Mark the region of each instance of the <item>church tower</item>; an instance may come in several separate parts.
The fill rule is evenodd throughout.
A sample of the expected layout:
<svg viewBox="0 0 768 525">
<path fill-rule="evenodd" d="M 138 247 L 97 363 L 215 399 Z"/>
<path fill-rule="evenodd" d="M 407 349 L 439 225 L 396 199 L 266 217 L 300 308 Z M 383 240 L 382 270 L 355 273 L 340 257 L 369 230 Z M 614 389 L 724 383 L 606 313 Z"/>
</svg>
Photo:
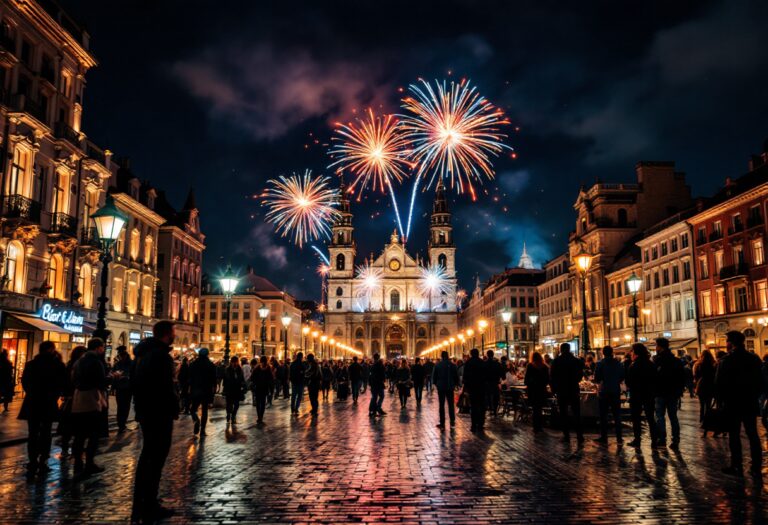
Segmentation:
<svg viewBox="0 0 768 525">
<path fill-rule="evenodd" d="M 453 239 L 451 220 L 451 214 L 449 209 L 444 186 L 442 180 L 440 180 L 436 190 L 430 222 L 430 231 L 428 247 L 428 255 L 431 263 L 438 264 L 444 267 L 448 278 L 455 279 L 456 275 L 455 258 L 455 246 Z"/>
<path fill-rule="evenodd" d="M 330 265 L 327 284 L 328 306 L 329 311 L 346 311 L 352 309 L 352 287 L 350 282 L 354 275 L 356 248 L 353 236 L 352 214 L 346 188 L 342 180 L 340 188 L 340 197 L 339 210 L 341 214 L 333 224 L 331 230 L 331 238 L 328 246 Z"/>
</svg>

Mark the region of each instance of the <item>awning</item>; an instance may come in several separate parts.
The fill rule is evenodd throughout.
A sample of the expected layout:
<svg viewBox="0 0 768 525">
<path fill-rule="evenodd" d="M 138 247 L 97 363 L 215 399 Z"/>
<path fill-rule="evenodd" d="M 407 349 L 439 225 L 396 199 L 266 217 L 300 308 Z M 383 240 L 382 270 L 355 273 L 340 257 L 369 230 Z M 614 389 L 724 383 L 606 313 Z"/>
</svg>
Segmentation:
<svg viewBox="0 0 768 525">
<path fill-rule="evenodd" d="M 74 333 L 62 327 L 37 317 L 19 314 L 9 314 L 6 324 L 6 327 L 10 329 L 26 329 L 30 327 L 38 330 L 45 331 L 68 334 Z M 14 324 L 19 324 L 23 326 L 14 326 Z"/>
<path fill-rule="evenodd" d="M 675 349 L 682 349 L 686 347 L 692 343 L 697 341 L 697 338 L 690 338 L 692 339 L 676 340 L 670 341 L 670 348 L 674 350 Z"/>
</svg>

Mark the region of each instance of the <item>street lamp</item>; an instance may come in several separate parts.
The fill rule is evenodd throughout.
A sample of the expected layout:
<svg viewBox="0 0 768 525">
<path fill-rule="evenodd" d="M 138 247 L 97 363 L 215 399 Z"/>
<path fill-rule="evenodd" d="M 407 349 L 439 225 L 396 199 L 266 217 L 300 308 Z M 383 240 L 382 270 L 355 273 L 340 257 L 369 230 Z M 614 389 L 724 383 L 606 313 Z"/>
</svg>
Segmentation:
<svg viewBox="0 0 768 525">
<path fill-rule="evenodd" d="M 258 310 L 258 314 L 261 320 L 261 356 L 265 355 L 265 351 L 266 331 L 266 320 L 270 313 L 269 307 L 263 302 L 262 305 Z"/>
<path fill-rule="evenodd" d="M 327 338 L 329 337 L 324 334 L 320 336 L 321 345 L 320 346 L 320 358 L 323 359 L 324 355 L 324 350 L 325 342 L 329 339 Z"/>
<path fill-rule="evenodd" d="M 510 356 L 509 347 L 509 324 L 511 320 L 512 316 L 512 312 L 510 309 L 505 307 L 501 312 L 501 316 L 504 324 L 505 340 L 505 346 L 506 356 L 508 360 Z"/>
<path fill-rule="evenodd" d="M 332 337 L 328 341 L 328 352 L 330 359 L 334 359 L 336 356 L 335 348 L 336 342 Z"/>
<path fill-rule="evenodd" d="M 484 352 L 485 348 L 484 341 L 484 337 L 485 331 L 488 325 L 488 321 L 484 319 L 480 319 L 478 322 L 478 328 L 481 335 L 481 353 Z"/>
<path fill-rule="evenodd" d="M 462 356 L 463 356 L 465 352 L 465 348 L 464 344 L 465 340 L 465 337 L 463 333 L 459 333 L 457 336 L 461 344 L 461 346 Z"/>
<path fill-rule="evenodd" d="M 305 354 L 306 352 L 307 337 L 310 332 L 310 328 L 308 325 L 304 325 L 302 329 L 303 338 L 302 341 L 302 350 Z"/>
<path fill-rule="evenodd" d="M 105 205 L 90 216 L 95 224 L 102 251 L 101 259 L 103 264 L 101 279 L 101 295 L 98 300 L 99 304 L 96 330 L 93 335 L 103 340 L 105 344 L 110 334 L 106 327 L 106 313 L 108 281 L 108 265 L 112 260 L 111 249 L 129 218 L 117 208 L 111 195 L 107 195 Z"/>
<path fill-rule="evenodd" d="M 236 289 L 239 280 L 232 271 L 231 266 L 228 266 L 227 269 L 223 275 L 219 280 L 220 286 L 224 295 L 226 304 L 226 318 L 225 341 L 225 348 L 224 359 L 225 363 L 228 363 L 230 355 L 230 321 L 232 297 Z"/>
<path fill-rule="evenodd" d="M 582 320 L 583 324 L 582 329 L 582 352 L 585 357 L 590 347 L 589 342 L 589 333 L 587 323 L 586 287 L 587 275 L 592 263 L 593 256 L 583 248 L 575 257 L 576 264 L 581 276 L 581 298 Z"/>
<path fill-rule="evenodd" d="M 313 353 L 317 353 L 316 351 L 317 339 L 319 336 L 319 331 L 314 331 L 311 333 L 312 339 L 312 349 Z"/>
<path fill-rule="evenodd" d="M 289 330 L 288 330 L 292 320 L 292 318 L 288 312 L 285 312 L 281 318 L 281 322 L 283 326 L 285 331 L 284 346 L 285 346 L 284 353 L 284 361 L 287 362 L 289 349 Z"/>
<path fill-rule="evenodd" d="M 631 276 L 627 280 L 627 286 L 632 296 L 632 311 L 631 313 L 634 320 L 633 328 L 634 342 L 638 343 L 638 319 L 639 317 L 637 307 L 637 295 L 642 285 L 642 279 L 633 272 Z"/>
<path fill-rule="evenodd" d="M 473 348 L 474 348 L 475 344 L 474 333 L 475 333 L 473 329 L 471 328 L 470 328 L 466 330 L 467 337 L 472 339 L 471 340 L 470 347 Z"/>
<path fill-rule="evenodd" d="M 536 351 L 536 342 L 537 344 L 536 335 L 536 325 L 539 318 L 539 315 L 536 313 L 532 313 L 530 314 L 529 315 L 529 319 L 531 323 L 532 327 L 533 352 L 534 351 Z"/>
</svg>

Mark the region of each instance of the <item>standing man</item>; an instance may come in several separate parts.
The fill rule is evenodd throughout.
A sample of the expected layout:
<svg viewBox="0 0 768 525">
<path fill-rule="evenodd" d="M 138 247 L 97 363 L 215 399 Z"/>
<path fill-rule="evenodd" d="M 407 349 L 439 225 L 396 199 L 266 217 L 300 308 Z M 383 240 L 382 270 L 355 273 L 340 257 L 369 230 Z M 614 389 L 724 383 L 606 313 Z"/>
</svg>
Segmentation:
<svg viewBox="0 0 768 525">
<path fill-rule="evenodd" d="M 131 381 L 131 374 L 134 364 L 125 346 L 119 346 L 117 349 L 117 361 L 113 368 L 112 374 L 117 406 L 117 416 L 118 432 L 125 432 L 132 398 Z"/>
<path fill-rule="evenodd" d="M 362 374 L 362 367 L 358 361 L 357 356 L 353 356 L 352 361 L 348 368 L 348 372 L 351 383 L 353 403 L 356 404 L 359 396 L 361 386 Z"/>
<path fill-rule="evenodd" d="M 304 388 L 305 373 L 303 359 L 303 352 L 298 352 L 294 360 L 290 365 L 289 370 L 289 377 L 291 384 L 291 414 L 298 414 L 301 401 L 303 396 Z"/>
<path fill-rule="evenodd" d="M 420 357 L 416 357 L 414 365 L 411 368 L 411 376 L 414 387 L 414 394 L 417 405 L 417 408 L 420 407 L 424 388 L 425 378 L 425 367 L 421 363 Z"/>
<path fill-rule="evenodd" d="M 482 432 L 484 428 L 486 405 L 486 397 L 488 388 L 489 370 L 487 364 L 480 359 L 478 348 L 473 348 L 470 352 L 470 359 L 464 364 L 464 373 L 463 377 L 464 389 L 469 395 L 470 400 L 471 424 L 471 432 Z"/>
<path fill-rule="evenodd" d="M 580 415 L 580 388 L 579 384 L 583 378 L 584 368 L 582 361 L 571 354 L 569 343 L 561 343 L 560 348 L 560 354 L 554 359 L 550 368 L 551 384 L 552 392 L 556 394 L 564 441 L 570 441 L 570 436 L 568 412 L 569 406 L 573 414 L 575 421 L 575 428 L 577 435 L 577 441 L 580 445 L 584 440 Z"/>
<path fill-rule="evenodd" d="M 382 405 L 384 397 L 386 373 L 385 368 L 380 358 L 379 354 L 374 354 L 372 367 L 370 367 L 369 380 L 371 392 L 371 398 L 369 406 L 369 416 L 373 417 L 377 415 L 384 415 L 387 413 L 382 410 Z"/>
<path fill-rule="evenodd" d="M 608 444 L 608 411 L 612 414 L 616 431 L 617 444 L 619 447 L 623 445 L 621 411 L 621 384 L 624 380 L 624 365 L 615 358 L 612 346 L 604 346 L 603 351 L 603 358 L 597 365 L 595 371 L 595 381 L 598 385 L 598 397 L 601 426 L 601 435 L 596 441 L 602 444 Z"/>
<path fill-rule="evenodd" d="M 492 415 L 496 417 L 500 400 L 500 384 L 505 376 L 505 372 L 503 366 L 496 358 L 493 350 L 489 350 L 485 353 L 487 358 L 486 363 L 488 379 L 487 390 L 487 405 Z"/>
<path fill-rule="evenodd" d="M 678 409 L 685 385 L 685 374 L 682 362 L 673 355 L 669 347 L 669 341 L 665 338 L 656 338 L 656 345 L 657 354 L 653 361 L 656 368 L 656 382 L 655 403 L 657 430 L 657 440 L 655 446 L 660 447 L 666 447 L 666 424 L 665 413 L 669 417 L 672 433 L 672 440 L 669 446 L 674 451 L 679 450 L 680 434 L 680 427 L 677 415 Z"/>
<path fill-rule="evenodd" d="M 322 374 L 319 366 L 313 354 L 309 353 L 307 357 L 307 364 L 305 376 L 309 399 L 311 406 L 310 414 L 314 417 L 318 415 L 318 399 L 322 378 Z"/>
<path fill-rule="evenodd" d="M 169 321 L 160 321 L 153 326 L 153 336 L 141 342 L 136 349 L 137 360 L 133 380 L 136 417 L 142 429 L 143 445 L 136 470 L 132 516 L 132 521 L 138 523 L 150 523 L 174 515 L 174 510 L 162 506 L 158 500 L 159 485 L 163 469 L 171 444 L 174 421 L 179 415 L 179 400 L 175 385 L 175 369 L 174 362 L 170 354 L 175 336 L 174 322 Z"/>
<path fill-rule="evenodd" d="M 736 331 L 729 331 L 726 336 L 728 354 L 721 361 L 717 370 L 715 382 L 718 402 L 722 405 L 728 427 L 731 465 L 723 469 L 724 473 L 743 477 L 742 460 L 741 427 L 743 425 L 750 444 L 751 462 L 750 472 L 755 476 L 761 476 L 762 450 L 756 423 L 759 412 L 759 397 L 764 389 L 760 358 L 746 350 L 744 345 L 745 337 L 743 333 Z"/>
<path fill-rule="evenodd" d="M 72 405 L 72 411 L 75 429 L 75 437 L 73 445 L 73 454 L 75 461 L 75 469 L 78 473 L 83 472 L 87 475 L 101 472 L 105 470 L 94 462 L 97 451 L 101 428 L 102 412 L 107 406 L 106 390 L 108 383 L 104 364 L 105 344 L 101 338 L 91 338 L 87 344 L 87 351 L 75 364 L 73 370 L 73 381 L 75 388 Z M 82 454 L 86 439 L 88 443 L 85 449 L 85 469 L 83 465 Z"/>
<path fill-rule="evenodd" d="M 436 366 L 429 357 L 426 357 L 424 365 L 426 381 L 426 387 L 428 394 L 432 394 L 433 382 L 432 380 L 434 367 Z"/>
<path fill-rule="evenodd" d="M 634 343 L 632 347 L 632 361 L 626 372 L 626 383 L 630 397 L 630 410 L 632 420 L 634 439 L 628 444 L 633 447 L 639 447 L 641 443 L 643 413 L 647 422 L 652 443 L 656 442 L 656 426 L 654 416 L 654 390 L 656 369 L 650 359 L 650 355 L 646 347 L 641 343 Z"/>
<path fill-rule="evenodd" d="M 193 434 L 199 434 L 202 440 L 206 434 L 205 430 L 208 419 L 208 411 L 209 405 L 213 403 L 217 380 L 216 375 L 216 366 L 209 360 L 209 350 L 206 348 L 199 348 L 198 357 L 189 365 L 189 384 L 190 388 L 191 412 L 192 419 L 194 423 Z M 198 417 L 198 409 L 202 407 L 202 417 Z"/>
<path fill-rule="evenodd" d="M 447 402 L 450 425 L 453 427 L 455 423 L 454 392 L 458 384 L 458 374 L 456 365 L 450 361 L 449 355 L 447 351 L 442 351 L 441 356 L 441 361 L 434 366 L 432 370 L 432 375 L 429 379 L 430 383 L 435 385 L 438 393 L 440 422 L 438 428 L 445 428 L 445 405 Z"/>
<path fill-rule="evenodd" d="M 27 466 L 27 476 L 31 478 L 39 471 L 43 475 L 51 469 L 47 464 L 50 455 L 52 426 L 53 421 L 58 418 L 58 401 L 66 387 L 66 367 L 57 355 L 55 344 L 50 341 L 45 341 L 40 344 L 38 354 L 26 365 L 22 377 L 22 385 L 26 394 L 18 418 L 22 420 L 27 420 L 28 426 L 28 452 L 29 462 Z"/>
</svg>

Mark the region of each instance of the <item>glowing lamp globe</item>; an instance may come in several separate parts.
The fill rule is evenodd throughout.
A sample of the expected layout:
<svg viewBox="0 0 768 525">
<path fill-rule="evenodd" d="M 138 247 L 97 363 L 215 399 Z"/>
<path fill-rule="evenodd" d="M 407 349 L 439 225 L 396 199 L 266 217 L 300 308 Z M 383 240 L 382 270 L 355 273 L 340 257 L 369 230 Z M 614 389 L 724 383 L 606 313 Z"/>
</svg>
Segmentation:
<svg viewBox="0 0 768 525">
<path fill-rule="evenodd" d="M 642 285 L 642 279 L 633 272 L 626 282 L 627 283 L 627 287 L 632 295 L 637 294 L 640 289 Z"/>
<path fill-rule="evenodd" d="M 292 319 L 290 315 L 286 312 L 281 318 L 281 322 L 283 326 L 287 329 L 291 323 Z"/>
<path fill-rule="evenodd" d="M 232 271 L 231 266 L 228 266 L 224 274 L 219 280 L 222 291 L 225 295 L 230 295 L 234 294 L 238 284 L 239 280 Z"/>
<path fill-rule="evenodd" d="M 310 327 L 305 325 L 302 329 L 302 332 L 304 336 L 308 335 L 310 331 Z"/>
<path fill-rule="evenodd" d="M 578 268 L 582 273 L 586 273 L 590 269 L 592 262 L 593 256 L 588 252 L 584 248 L 580 253 L 575 256 L 575 261 Z"/>
<path fill-rule="evenodd" d="M 532 324 L 536 324 L 540 315 L 533 313 L 529 315 L 529 318 Z"/>
<path fill-rule="evenodd" d="M 270 310 L 264 303 L 258 310 L 258 314 L 261 319 L 265 319 L 269 316 Z"/>
<path fill-rule="evenodd" d="M 501 316 L 504 323 L 508 323 L 511 321 L 512 315 L 512 311 L 508 308 L 506 308 L 501 311 Z"/>
<path fill-rule="evenodd" d="M 105 205 L 90 216 L 93 221 L 94 221 L 98 236 L 105 248 L 111 246 L 118 238 L 121 231 L 128 221 L 128 216 L 122 212 L 117 208 L 111 195 L 107 195 Z"/>
</svg>

